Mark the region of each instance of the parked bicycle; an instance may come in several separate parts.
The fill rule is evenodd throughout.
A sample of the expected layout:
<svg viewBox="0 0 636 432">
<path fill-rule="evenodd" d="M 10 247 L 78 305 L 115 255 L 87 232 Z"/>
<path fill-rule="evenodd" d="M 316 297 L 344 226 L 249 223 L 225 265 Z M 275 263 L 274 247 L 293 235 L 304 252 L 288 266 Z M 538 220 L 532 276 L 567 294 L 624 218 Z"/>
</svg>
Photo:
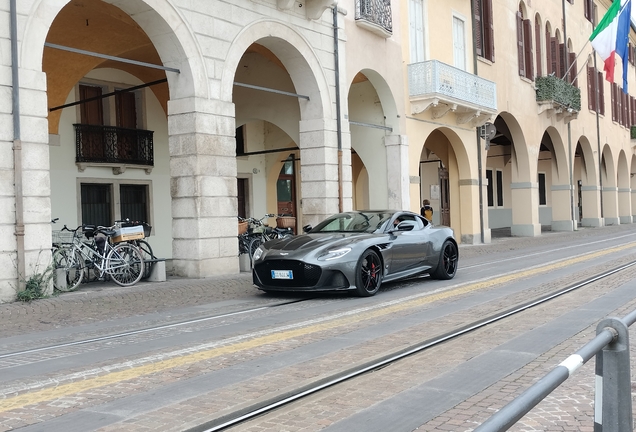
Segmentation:
<svg viewBox="0 0 636 432">
<path fill-rule="evenodd" d="M 92 269 L 97 272 L 99 278 L 109 277 L 120 286 L 132 286 L 140 280 L 144 271 L 144 263 L 141 252 L 138 247 L 126 242 L 114 243 L 110 240 L 116 235 L 115 226 L 108 227 L 89 225 L 82 225 L 74 229 L 69 229 L 65 225 L 61 232 L 66 231 L 72 233 L 72 239 L 70 245 L 62 245 L 53 253 L 54 273 L 54 284 L 57 289 L 63 291 L 74 291 L 84 279 L 86 269 Z M 60 280 L 61 276 L 65 280 Z"/>
<path fill-rule="evenodd" d="M 262 224 L 262 229 L 256 231 L 255 235 L 252 236 L 248 249 L 251 260 L 257 248 L 263 243 L 271 240 L 287 238 L 292 236 L 293 232 L 291 228 L 270 227 L 266 224 Z M 266 218 L 277 217 L 273 214 L 268 214 L 258 221 L 261 222 Z"/>
<path fill-rule="evenodd" d="M 151 273 L 154 265 L 158 259 L 154 254 L 151 246 L 145 239 L 150 235 L 152 227 L 148 223 L 140 221 L 131 221 L 128 217 L 126 219 L 115 221 L 115 228 L 141 226 L 144 232 L 144 238 L 131 240 L 124 240 L 138 247 L 141 253 L 144 263 L 144 271 L 141 279 L 147 279 Z"/>
</svg>

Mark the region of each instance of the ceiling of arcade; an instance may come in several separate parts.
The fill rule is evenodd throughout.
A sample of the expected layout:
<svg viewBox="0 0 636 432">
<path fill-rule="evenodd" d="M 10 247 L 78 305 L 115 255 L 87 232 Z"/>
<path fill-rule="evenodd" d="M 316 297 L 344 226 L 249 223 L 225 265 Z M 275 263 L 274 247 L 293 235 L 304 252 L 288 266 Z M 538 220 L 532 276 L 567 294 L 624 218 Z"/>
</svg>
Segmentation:
<svg viewBox="0 0 636 432">
<path fill-rule="evenodd" d="M 100 0 L 71 0 L 60 12 L 52 24 L 47 37 L 46 42 L 93 52 L 160 65 L 161 59 L 149 38 L 137 23 L 128 15 L 119 9 Z M 145 83 L 167 78 L 164 71 L 45 47 L 43 57 L 43 69 L 47 76 L 48 101 L 49 109 L 64 104 L 68 95 L 79 80 L 94 68 L 115 68 L 130 73 Z M 166 112 L 169 95 L 167 82 L 150 87 Z M 49 133 L 57 133 L 61 110 L 49 111 Z"/>
</svg>

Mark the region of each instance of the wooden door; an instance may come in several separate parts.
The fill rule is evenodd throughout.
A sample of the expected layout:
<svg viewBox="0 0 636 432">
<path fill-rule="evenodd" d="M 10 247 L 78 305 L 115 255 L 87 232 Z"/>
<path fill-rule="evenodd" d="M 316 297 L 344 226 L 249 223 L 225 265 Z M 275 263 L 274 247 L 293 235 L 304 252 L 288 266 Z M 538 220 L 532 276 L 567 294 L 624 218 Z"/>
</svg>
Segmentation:
<svg viewBox="0 0 636 432">
<path fill-rule="evenodd" d="M 439 171 L 440 193 L 440 225 L 450 226 L 450 202 L 449 179 L 448 172 L 446 168 L 440 168 Z"/>
<path fill-rule="evenodd" d="M 293 216 L 296 217 L 296 204 L 294 163 L 295 161 L 292 155 L 287 161 L 286 160 L 279 174 L 277 181 L 277 210 L 278 214 Z"/>
</svg>

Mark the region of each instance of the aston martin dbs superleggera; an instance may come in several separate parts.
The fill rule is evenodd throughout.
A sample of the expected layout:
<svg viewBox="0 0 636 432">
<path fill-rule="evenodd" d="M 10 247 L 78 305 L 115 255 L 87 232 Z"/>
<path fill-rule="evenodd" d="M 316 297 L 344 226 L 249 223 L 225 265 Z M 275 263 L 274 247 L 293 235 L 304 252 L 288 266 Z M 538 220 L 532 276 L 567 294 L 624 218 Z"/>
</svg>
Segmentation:
<svg viewBox="0 0 636 432">
<path fill-rule="evenodd" d="M 436 279 L 452 279 L 456 274 L 458 262 L 458 248 L 451 227 L 435 226 L 426 219 L 410 211 L 380 211 L 355 211 L 336 214 L 326 219 L 313 228 L 309 226 L 304 228 L 305 234 L 264 243 L 255 251 L 253 265 L 253 283 L 262 291 L 322 291 L 349 290 L 360 296 L 372 296 L 378 291 L 382 282 L 387 282 L 425 273 Z"/>
</svg>

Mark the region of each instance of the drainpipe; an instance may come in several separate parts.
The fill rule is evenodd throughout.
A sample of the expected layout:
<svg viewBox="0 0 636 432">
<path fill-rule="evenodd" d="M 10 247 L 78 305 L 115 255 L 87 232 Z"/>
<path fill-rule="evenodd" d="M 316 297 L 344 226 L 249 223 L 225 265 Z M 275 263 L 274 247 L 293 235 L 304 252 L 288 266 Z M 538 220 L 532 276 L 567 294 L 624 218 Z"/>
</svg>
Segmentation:
<svg viewBox="0 0 636 432">
<path fill-rule="evenodd" d="M 333 22 L 334 46 L 335 68 L 335 90 L 336 104 L 337 126 L 338 170 L 338 206 L 339 212 L 343 212 L 343 186 L 342 179 L 343 175 L 342 156 L 342 134 L 341 113 L 341 109 L 339 77 L 339 54 L 338 31 L 338 0 L 334 0 L 333 7 Z"/>
<path fill-rule="evenodd" d="M 478 160 L 478 177 L 479 199 L 480 234 L 481 244 L 485 243 L 484 223 L 483 206 L 483 190 L 482 167 L 482 160 L 481 139 L 479 129 L 477 126 L 476 131 L 477 154 Z M 478 66 L 476 42 L 476 27 L 474 18 L 475 4 L 475 0 L 471 0 L 471 13 L 473 16 L 472 24 L 473 44 L 473 60 L 474 74 L 478 77 Z"/>
<path fill-rule="evenodd" d="M 24 230 L 23 194 L 22 181 L 22 149 L 20 125 L 19 75 L 18 68 L 17 25 L 17 13 L 16 0 L 10 0 L 10 23 L 12 79 L 13 124 L 14 134 L 13 146 L 14 166 L 15 200 L 15 232 L 17 243 L 17 252 L 18 290 L 22 290 L 23 280 L 26 276 L 25 261 Z"/>
</svg>

